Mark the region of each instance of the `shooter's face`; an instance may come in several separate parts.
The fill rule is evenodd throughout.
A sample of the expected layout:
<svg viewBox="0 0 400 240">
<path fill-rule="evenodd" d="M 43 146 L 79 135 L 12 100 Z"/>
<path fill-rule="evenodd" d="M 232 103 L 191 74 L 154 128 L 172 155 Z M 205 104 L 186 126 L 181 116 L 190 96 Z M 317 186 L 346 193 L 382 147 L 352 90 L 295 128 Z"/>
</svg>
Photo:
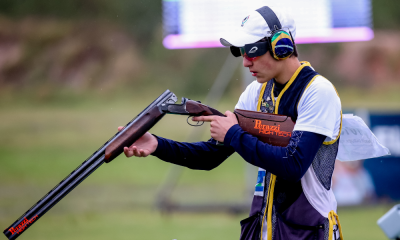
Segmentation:
<svg viewBox="0 0 400 240">
<path fill-rule="evenodd" d="M 249 68 L 250 73 L 251 71 L 252 76 L 256 77 L 256 78 L 259 83 L 263 83 L 267 82 L 272 79 L 277 77 L 281 71 L 282 65 L 279 61 L 275 60 L 267 51 L 267 53 L 261 56 L 256 57 L 255 59 L 251 60 L 249 58 L 243 57 L 243 66 Z"/>
</svg>

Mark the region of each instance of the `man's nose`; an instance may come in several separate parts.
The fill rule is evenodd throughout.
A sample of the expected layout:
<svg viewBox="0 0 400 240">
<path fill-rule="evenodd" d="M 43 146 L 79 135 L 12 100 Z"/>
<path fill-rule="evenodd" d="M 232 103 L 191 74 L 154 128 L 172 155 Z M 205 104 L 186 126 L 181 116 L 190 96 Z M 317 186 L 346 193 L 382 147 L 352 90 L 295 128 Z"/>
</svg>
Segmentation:
<svg viewBox="0 0 400 240">
<path fill-rule="evenodd" d="M 253 62 L 249 60 L 244 57 L 243 58 L 243 65 L 244 67 L 248 67 L 252 66 Z"/>
</svg>

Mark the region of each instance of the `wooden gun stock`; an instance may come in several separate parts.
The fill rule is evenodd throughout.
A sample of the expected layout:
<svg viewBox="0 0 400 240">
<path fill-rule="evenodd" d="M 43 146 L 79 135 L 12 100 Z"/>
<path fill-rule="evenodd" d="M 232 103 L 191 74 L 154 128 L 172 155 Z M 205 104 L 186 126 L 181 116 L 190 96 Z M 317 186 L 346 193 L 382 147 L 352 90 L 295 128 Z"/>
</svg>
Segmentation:
<svg viewBox="0 0 400 240">
<path fill-rule="evenodd" d="M 243 130 L 256 137 L 262 142 L 270 144 L 274 146 L 279 146 L 286 147 L 289 143 L 293 129 L 295 124 L 290 117 L 282 115 L 244 110 L 236 108 L 234 112 L 236 116 L 240 126 Z"/>
</svg>

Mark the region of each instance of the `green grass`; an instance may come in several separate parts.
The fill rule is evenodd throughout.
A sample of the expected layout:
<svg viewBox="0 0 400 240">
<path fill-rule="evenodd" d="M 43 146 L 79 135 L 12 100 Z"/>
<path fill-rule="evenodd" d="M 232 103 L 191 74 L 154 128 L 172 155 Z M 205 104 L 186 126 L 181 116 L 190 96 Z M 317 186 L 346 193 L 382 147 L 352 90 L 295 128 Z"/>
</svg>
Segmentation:
<svg viewBox="0 0 400 240">
<path fill-rule="evenodd" d="M 222 214 L 176 214 L 164 216 L 157 212 L 149 210 L 145 211 L 141 210 L 122 210 L 106 212 L 99 209 L 95 212 L 85 212 L 59 215 L 51 214 L 46 215 L 42 218 L 21 236 L 19 239 L 42 240 L 50 239 L 67 240 L 72 239 L 81 240 L 100 239 L 136 240 L 149 239 L 163 239 L 170 240 L 174 239 L 191 240 L 214 239 L 237 239 L 240 234 L 239 221 L 242 216 L 233 216 Z"/>
<path fill-rule="evenodd" d="M 350 208 L 339 208 L 338 213 L 342 227 L 343 231 L 344 238 L 347 240 L 355 239 L 353 240 L 361 239 L 376 240 L 383 239 L 381 240 L 388 239 L 383 232 L 377 224 L 377 220 L 381 217 L 388 211 L 389 211 L 392 205 L 379 205 L 377 206 L 362 206 Z"/>
<path fill-rule="evenodd" d="M 183 240 L 210 239 L 238 239 L 240 232 L 239 221 L 247 216 L 245 214 L 235 215 L 220 213 L 175 213 L 171 215 L 161 215 L 154 207 L 156 194 L 172 166 L 153 157 L 143 158 L 127 158 L 120 156 L 112 162 L 102 166 L 22 235 L 20 239 L 154 239 L 179 239 Z M 135 101 L 102 101 L 100 105 L 90 101 L 79 104 L 41 104 L 26 102 L 22 104 L 0 104 L 0 227 L 7 227 L 81 163 L 116 132 L 117 126 L 124 125 L 140 112 L 152 99 L 147 98 Z M 245 162 L 236 154 L 212 171 L 196 171 L 184 169 L 177 186 L 172 195 L 172 199 L 185 203 L 204 203 L 208 202 L 227 203 L 243 202 L 249 200 L 245 192 Z M 369 207 L 345 208 L 338 209 L 345 239 L 386 239 L 376 222 L 391 206 L 387 205 L 380 205 Z M 193 127 L 187 126 L 185 116 L 166 116 L 151 132 L 180 141 L 186 140 Z M 234 105 L 225 99 L 217 108 L 221 110 L 232 109 Z M 196 140 L 206 140 L 209 134 L 205 125 L 204 132 L 196 135 Z"/>
<path fill-rule="evenodd" d="M 237 239 L 240 234 L 239 221 L 247 216 L 243 215 L 232 215 L 217 213 L 209 213 L 205 214 L 197 213 L 177 213 L 169 215 L 163 215 L 154 210 L 146 209 L 135 209 L 131 207 L 127 207 L 123 209 L 116 209 L 112 206 L 108 207 L 94 208 L 90 211 L 84 211 L 60 212 L 57 207 L 43 217 L 21 236 L 20 239 L 42 240 L 51 239 L 83 239 L 87 240 L 96 239 L 136 239 L 140 240 L 145 239 L 177 239 L 192 240 L 215 239 Z M 339 209 L 339 213 L 343 231 L 344 239 L 349 240 L 382 240 L 386 239 L 383 233 L 376 224 L 376 220 L 388 210 L 388 207 L 382 206 L 374 207 L 348 209 Z M 1 226 L 8 226 L 11 222 L 1 217 L 0 222 Z"/>
</svg>

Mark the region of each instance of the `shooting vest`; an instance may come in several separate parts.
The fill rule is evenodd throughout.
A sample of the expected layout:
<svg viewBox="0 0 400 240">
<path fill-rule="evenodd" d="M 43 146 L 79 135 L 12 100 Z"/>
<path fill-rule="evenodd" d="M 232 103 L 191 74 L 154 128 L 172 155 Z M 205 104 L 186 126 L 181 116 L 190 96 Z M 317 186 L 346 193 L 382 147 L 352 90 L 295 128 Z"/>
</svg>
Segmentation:
<svg viewBox="0 0 400 240">
<path fill-rule="evenodd" d="M 329 213 L 328 217 L 321 215 L 309 202 L 303 191 L 301 181 L 295 182 L 286 180 L 278 177 L 271 173 L 260 168 L 258 174 L 257 183 L 250 213 L 250 216 L 257 216 L 261 229 L 260 236 L 253 239 L 266 239 L 263 235 L 267 234 L 267 240 L 280 239 L 306 239 L 331 240 L 333 235 L 334 228 L 337 220 L 339 231 L 338 235 L 343 239 L 339 221 L 337 216 L 333 209 Z M 257 110 L 259 111 L 278 114 L 289 116 L 296 122 L 298 116 L 297 107 L 300 100 L 304 92 L 319 74 L 313 70 L 308 62 L 302 62 L 302 65 L 297 70 L 276 98 L 273 91 L 274 87 L 274 80 L 264 83 L 260 92 Z M 319 182 L 325 189 L 330 190 L 332 176 L 338 148 L 340 132 L 337 138 L 329 142 L 324 142 L 318 151 L 311 165 Z M 268 227 L 265 233 L 265 227 Z"/>
</svg>

